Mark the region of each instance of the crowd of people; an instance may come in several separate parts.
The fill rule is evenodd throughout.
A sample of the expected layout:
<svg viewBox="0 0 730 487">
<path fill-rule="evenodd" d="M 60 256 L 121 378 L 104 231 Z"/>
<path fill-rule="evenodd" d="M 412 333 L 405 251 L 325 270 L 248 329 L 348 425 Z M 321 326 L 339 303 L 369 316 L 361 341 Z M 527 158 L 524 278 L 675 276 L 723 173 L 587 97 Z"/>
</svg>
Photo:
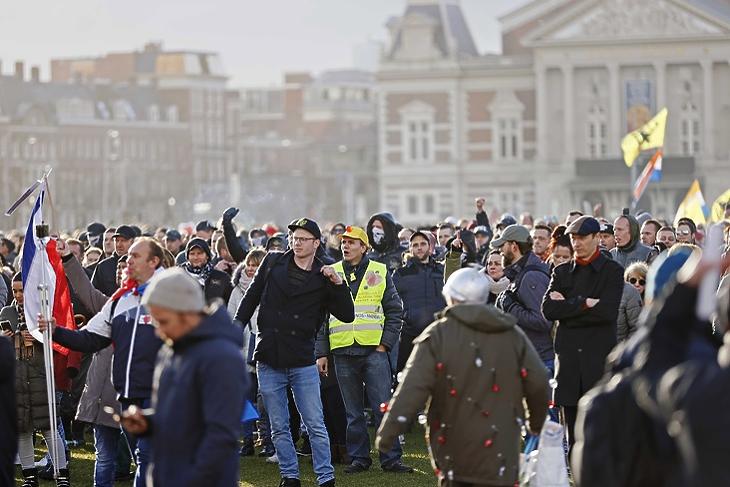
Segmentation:
<svg viewBox="0 0 730 487">
<path fill-rule="evenodd" d="M 56 437 L 51 432 L 42 344 L 30 336 L 23 307 L 24 293 L 21 267 L 24 232 L 9 231 L 0 238 L 0 338 L 0 454 L 0 485 L 13 485 L 18 463 L 25 487 L 39 486 L 39 478 L 51 478 L 57 461 L 56 486 L 70 486 L 73 451 L 93 435 L 95 454 L 93 486 L 104 487 L 134 476 L 135 486 L 236 485 L 240 458 L 258 455 L 279 466 L 282 487 L 300 486 L 299 456 L 310 456 L 318 486 L 335 486 L 335 463 L 343 464 L 346 475 L 357 475 L 374 467 L 368 426 L 378 428 L 375 441 L 380 469 L 395 476 L 415 471 L 403 461 L 403 435 L 417 425 L 425 425 L 433 467 L 441 486 L 512 485 L 519 481 L 521 441 L 539 433 L 546 419 L 566 425 L 566 466 L 579 486 L 730 485 L 730 470 L 722 462 L 728 432 L 721 406 L 730 396 L 727 353 L 723 339 L 728 319 L 728 277 L 712 290 L 722 308 L 709 320 L 694 313 L 705 277 L 726 272 L 730 242 L 730 207 L 723 228 L 721 267 L 702 261 L 707 229 L 684 217 L 675 224 L 625 210 L 613 220 L 572 210 L 563 220 L 504 214 L 492 225 L 481 197 L 472 217 L 415 228 L 402 227 L 390 212 L 376 213 L 362 226 L 340 222 L 320 226 L 311 218 L 298 218 L 282 229 L 271 223 L 246 230 L 236 225 L 237 208 L 227 208 L 218 222 L 200 221 L 189 235 L 174 228 L 90 223 L 85 229 L 54 236 L 71 294 L 75 323 L 38 320 L 69 353 L 54 352 L 54 379 L 59 417 Z M 34 458 L 35 432 L 59 446 L 57 458 Z"/>
</svg>

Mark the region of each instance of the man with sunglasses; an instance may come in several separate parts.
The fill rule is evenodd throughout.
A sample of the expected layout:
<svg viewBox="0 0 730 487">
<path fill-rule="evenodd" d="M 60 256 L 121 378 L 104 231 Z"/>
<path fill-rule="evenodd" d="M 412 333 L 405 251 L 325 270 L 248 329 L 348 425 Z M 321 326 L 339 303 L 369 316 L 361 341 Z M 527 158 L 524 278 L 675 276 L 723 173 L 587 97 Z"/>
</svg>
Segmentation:
<svg viewBox="0 0 730 487">
<path fill-rule="evenodd" d="M 298 459 L 291 436 L 287 392 L 288 387 L 292 389 L 297 408 L 305 425 L 311 443 L 314 471 L 319 485 L 330 487 L 335 485 L 328 434 L 325 427 L 320 392 L 320 380 L 315 360 L 314 346 L 316 334 L 329 313 L 343 322 L 352 322 L 355 318 L 353 299 L 345 282 L 331 266 L 324 265 L 315 255 L 321 243 L 321 232 L 316 222 L 305 217 L 294 221 L 288 226 L 290 249 L 285 252 L 270 252 L 263 260 L 237 310 L 236 319 L 246 324 L 258 307 L 258 336 L 254 357 L 257 362 L 259 387 L 268 411 L 282 479 L 279 487 L 300 487 Z"/>
<path fill-rule="evenodd" d="M 695 244 L 696 242 L 695 236 L 696 232 L 696 225 L 692 219 L 684 217 L 686 218 L 679 218 L 676 229 L 676 239 L 677 243 Z"/>
</svg>

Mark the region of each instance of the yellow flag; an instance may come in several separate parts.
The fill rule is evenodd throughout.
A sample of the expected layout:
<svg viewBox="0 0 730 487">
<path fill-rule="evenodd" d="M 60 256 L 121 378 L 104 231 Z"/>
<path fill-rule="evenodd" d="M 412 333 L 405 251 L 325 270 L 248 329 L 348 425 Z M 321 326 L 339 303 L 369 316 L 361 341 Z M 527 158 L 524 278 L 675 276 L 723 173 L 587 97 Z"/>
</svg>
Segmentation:
<svg viewBox="0 0 730 487">
<path fill-rule="evenodd" d="M 674 221 L 674 226 L 677 226 L 679 219 L 684 218 L 689 218 L 693 220 L 695 224 L 706 224 L 706 219 L 709 214 L 709 210 L 707 206 L 700 187 L 699 181 L 695 179 L 685 197 L 678 208 Z"/>
<path fill-rule="evenodd" d="M 726 207 L 730 202 L 730 189 L 729 189 L 718 197 L 713 204 L 711 210 L 711 222 L 717 222 L 721 221 L 725 219 Z"/>
<path fill-rule="evenodd" d="M 621 147 L 624 155 L 624 159 L 627 166 L 631 167 L 641 151 L 656 148 L 663 147 L 664 141 L 668 110 L 664 108 L 652 119 L 638 129 L 626 135 L 621 142 Z"/>
</svg>

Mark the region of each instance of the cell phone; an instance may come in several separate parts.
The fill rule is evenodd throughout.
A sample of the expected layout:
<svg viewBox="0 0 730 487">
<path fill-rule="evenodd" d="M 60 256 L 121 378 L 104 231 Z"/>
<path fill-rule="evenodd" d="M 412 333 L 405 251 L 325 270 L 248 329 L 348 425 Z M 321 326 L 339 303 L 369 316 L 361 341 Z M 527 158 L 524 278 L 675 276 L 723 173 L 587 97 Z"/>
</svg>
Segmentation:
<svg viewBox="0 0 730 487">
<path fill-rule="evenodd" d="M 13 329 L 10 321 L 8 320 L 2 320 L 4 321 L 0 321 L 0 328 L 3 331 L 13 332 Z"/>
</svg>

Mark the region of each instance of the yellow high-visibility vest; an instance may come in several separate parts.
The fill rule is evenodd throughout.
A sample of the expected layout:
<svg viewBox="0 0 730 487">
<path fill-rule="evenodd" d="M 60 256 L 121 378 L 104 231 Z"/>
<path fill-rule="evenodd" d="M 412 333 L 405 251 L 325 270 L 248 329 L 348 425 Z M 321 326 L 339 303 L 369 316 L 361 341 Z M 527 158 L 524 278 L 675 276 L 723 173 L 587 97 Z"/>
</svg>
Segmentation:
<svg viewBox="0 0 730 487">
<path fill-rule="evenodd" d="M 383 264 L 371 260 L 363 277 L 354 300 L 355 320 L 350 323 L 345 323 L 331 315 L 329 323 L 329 341 L 331 350 L 353 345 L 356 341 L 359 345 L 368 346 L 378 346 L 381 340 L 385 317 L 382 307 L 382 300 L 386 287 L 387 267 Z M 348 280 L 345 274 L 342 261 L 333 264 L 336 272 L 341 275 L 346 282 Z"/>
</svg>

